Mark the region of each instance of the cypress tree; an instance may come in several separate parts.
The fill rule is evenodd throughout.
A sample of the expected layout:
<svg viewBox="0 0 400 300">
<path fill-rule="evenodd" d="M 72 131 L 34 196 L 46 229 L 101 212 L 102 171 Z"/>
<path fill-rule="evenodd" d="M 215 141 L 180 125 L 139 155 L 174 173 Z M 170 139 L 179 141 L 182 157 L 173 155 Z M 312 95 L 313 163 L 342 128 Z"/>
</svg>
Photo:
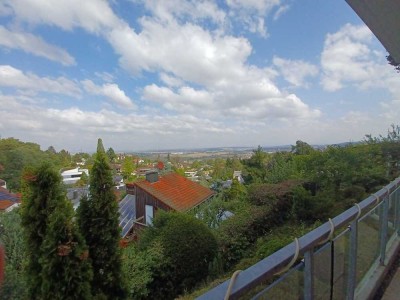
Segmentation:
<svg viewBox="0 0 400 300">
<path fill-rule="evenodd" d="M 126 293 L 122 273 L 122 262 L 121 251 L 119 246 L 120 234 L 118 210 L 118 206 L 113 189 L 112 173 L 107 158 L 101 139 L 99 138 L 94 163 L 90 175 L 89 199 L 82 199 L 78 211 L 78 220 L 81 231 L 89 248 L 89 256 L 92 266 L 93 271 L 92 292 L 95 297 L 110 299 L 122 299 L 126 297 Z"/>
<path fill-rule="evenodd" d="M 80 236 L 76 226 L 73 222 L 73 208 L 66 198 L 60 175 L 46 163 L 36 169 L 25 171 L 23 179 L 23 201 L 21 215 L 22 224 L 24 228 L 26 242 L 28 251 L 27 267 L 28 299 L 87 299 L 91 297 L 89 282 L 91 275 L 90 265 L 85 260 L 85 253 L 86 247 L 83 240 Z M 62 248 L 66 245 L 68 249 Z"/>
<path fill-rule="evenodd" d="M 92 276 L 91 264 L 88 261 L 88 251 L 86 246 L 77 226 L 73 221 L 74 210 L 71 203 L 63 200 L 55 209 L 49 219 L 49 226 L 40 251 L 45 255 L 41 258 L 42 272 L 42 288 L 41 286 L 42 299 L 83 299 L 91 299 L 91 290 L 90 283 Z"/>
<path fill-rule="evenodd" d="M 45 237 L 49 221 L 49 217 L 56 207 L 57 203 L 64 200 L 64 195 L 61 183 L 61 176 L 48 165 L 42 165 L 36 169 L 26 170 L 23 175 L 23 192 L 21 218 L 22 224 L 24 228 L 25 237 L 28 251 L 27 260 L 27 273 L 28 295 L 29 299 L 41 299 L 41 293 L 42 279 L 41 275 L 42 271 L 41 258 L 44 254 L 40 250 Z"/>
</svg>

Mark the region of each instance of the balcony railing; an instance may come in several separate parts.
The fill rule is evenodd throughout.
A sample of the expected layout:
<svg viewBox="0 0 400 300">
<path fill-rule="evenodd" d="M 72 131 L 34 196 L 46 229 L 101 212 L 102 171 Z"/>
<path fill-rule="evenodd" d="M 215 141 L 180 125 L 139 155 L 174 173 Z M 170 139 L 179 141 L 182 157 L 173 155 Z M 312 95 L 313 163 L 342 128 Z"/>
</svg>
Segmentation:
<svg viewBox="0 0 400 300">
<path fill-rule="evenodd" d="M 374 295 L 400 249 L 400 177 L 374 194 L 332 219 L 247 269 L 235 272 L 231 279 L 214 288 L 198 298 L 202 300 L 219 299 L 366 299 Z"/>
</svg>

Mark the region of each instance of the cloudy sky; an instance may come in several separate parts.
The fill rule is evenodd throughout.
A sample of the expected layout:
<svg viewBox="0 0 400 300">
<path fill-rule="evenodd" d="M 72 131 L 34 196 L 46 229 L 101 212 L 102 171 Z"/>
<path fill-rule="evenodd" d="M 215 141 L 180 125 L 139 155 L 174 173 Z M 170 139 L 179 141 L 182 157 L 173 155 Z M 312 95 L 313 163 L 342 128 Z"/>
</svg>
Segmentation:
<svg viewBox="0 0 400 300">
<path fill-rule="evenodd" d="M 95 150 L 97 137 L 102 137 L 106 148 L 113 147 L 116 151 L 224 146 L 245 146 L 294 144 L 298 139 L 314 144 L 333 143 L 360 140 L 368 133 L 384 135 L 391 123 L 400 124 L 400 75 L 386 63 L 386 51 L 344 0 L 196 0 L 114 0 L 1 0 L 0 5 L 0 135 L 38 143 L 45 149 L 52 144 L 58 150 L 64 149 L 74 152 Z"/>
</svg>

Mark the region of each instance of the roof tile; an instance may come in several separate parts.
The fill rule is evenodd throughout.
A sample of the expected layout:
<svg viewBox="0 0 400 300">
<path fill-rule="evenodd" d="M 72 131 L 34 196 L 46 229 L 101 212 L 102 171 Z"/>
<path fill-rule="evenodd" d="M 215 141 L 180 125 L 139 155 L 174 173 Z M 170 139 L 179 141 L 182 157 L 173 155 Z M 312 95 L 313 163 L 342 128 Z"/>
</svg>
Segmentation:
<svg viewBox="0 0 400 300">
<path fill-rule="evenodd" d="M 198 205 L 213 195 L 213 191 L 176 173 L 170 173 L 159 177 L 158 182 L 151 183 L 146 180 L 140 181 L 135 183 L 138 187 L 144 190 L 177 211 L 184 212 Z"/>
</svg>

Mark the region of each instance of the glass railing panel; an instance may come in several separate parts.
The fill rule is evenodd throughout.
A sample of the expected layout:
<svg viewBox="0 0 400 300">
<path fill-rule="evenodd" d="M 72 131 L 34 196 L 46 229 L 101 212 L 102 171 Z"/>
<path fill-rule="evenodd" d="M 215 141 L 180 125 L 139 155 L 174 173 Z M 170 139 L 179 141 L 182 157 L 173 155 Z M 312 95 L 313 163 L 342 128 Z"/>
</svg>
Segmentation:
<svg viewBox="0 0 400 300">
<path fill-rule="evenodd" d="M 347 229 L 334 239 L 334 262 L 333 285 L 333 295 L 332 299 L 342 300 L 346 298 L 346 292 L 348 275 L 349 263 L 349 248 L 350 234 L 350 230 Z"/>
<path fill-rule="evenodd" d="M 278 299 L 293 300 L 299 300 L 304 299 L 304 264 L 300 263 L 264 290 L 260 292 L 251 299 L 264 300 Z M 249 299 L 249 297 L 243 297 L 240 299 Z"/>
<path fill-rule="evenodd" d="M 314 254 L 314 293 L 315 299 L 329 299 L 331 290 L 331 276 L 332 272 L 331 263 L 331 243 L 329 242 L 321 248 L 317 250 Z"/>
<path fill-rule="evenodd" d="M 359 284 L 373 264 L 379 257 L 379 247 L 380 243 L 379 240 L 380 234 L 379 236 L 380 227 L 379 220 L 381 215 L 380 211 L 382 207 L 382 203 L 368 213 L 360 220 L 358 224 L 357 259 L 357 269 L 356 280 L 357 284 Z"/>
</svg>

